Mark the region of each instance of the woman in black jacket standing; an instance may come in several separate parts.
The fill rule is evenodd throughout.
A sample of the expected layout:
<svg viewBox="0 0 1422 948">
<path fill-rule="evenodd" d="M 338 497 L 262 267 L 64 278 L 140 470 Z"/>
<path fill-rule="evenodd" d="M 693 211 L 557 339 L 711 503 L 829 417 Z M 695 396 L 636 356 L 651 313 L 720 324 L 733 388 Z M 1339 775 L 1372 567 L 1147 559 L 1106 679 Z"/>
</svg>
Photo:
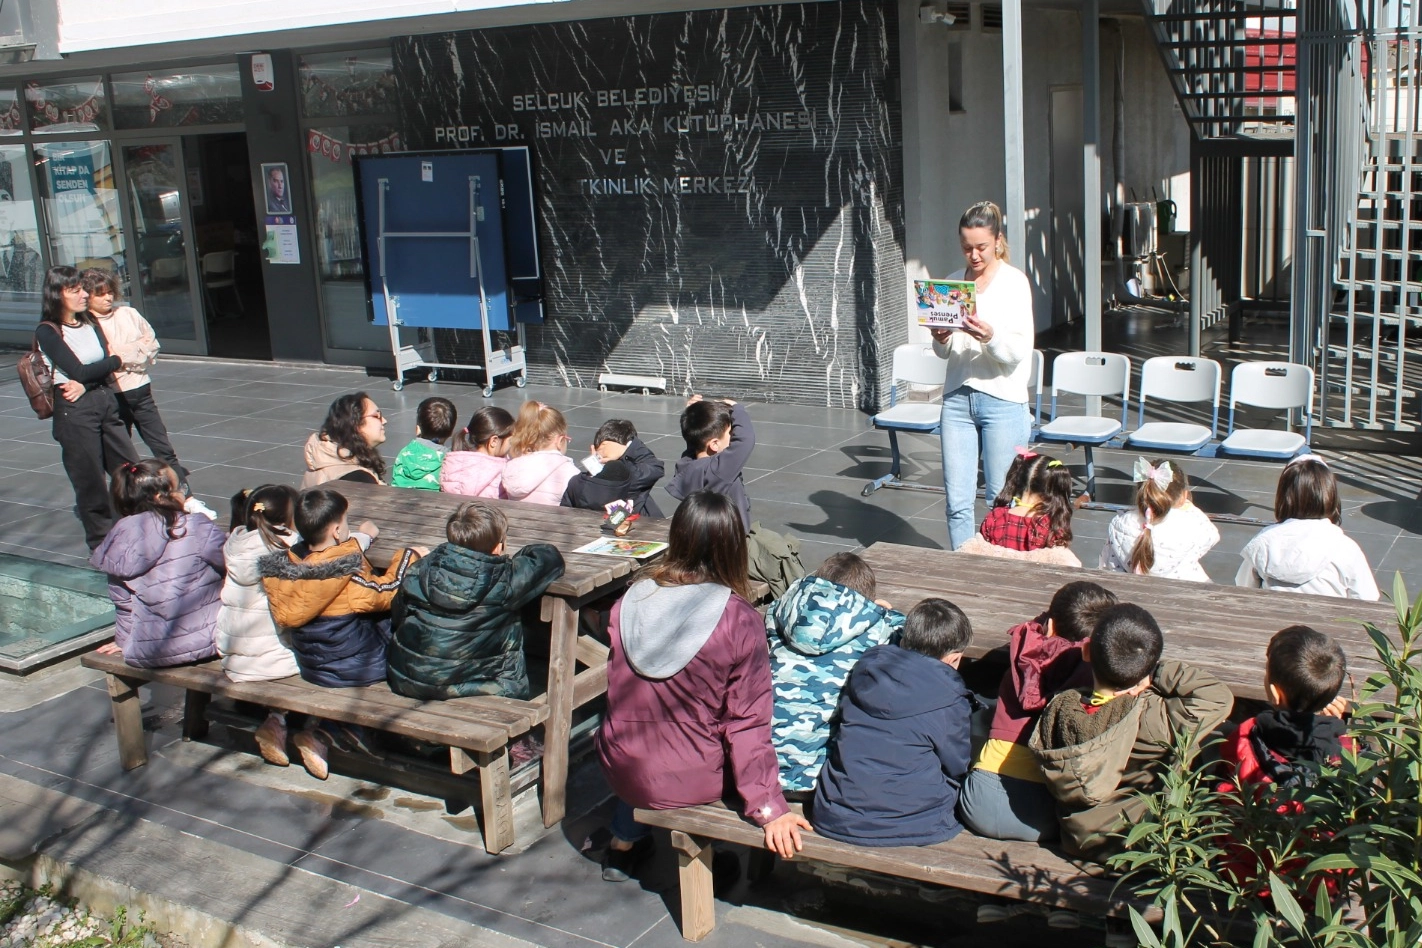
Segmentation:
<svg viewBox="0 0 1422 948">
<path fill-rule="evenodd" d="M 111 384 L 112 373 L 121 367 L 121 359 L 108 353 L 107 339 L 87 309 L 88 295 L 81 285 L 79 271 L 70 266 L 56 266 L 47 272 L 42 305 L 42 319 L 34 334 L 40 349 L 54 371 L 54 411 L 51 432 L 61 447 L 63 465 L 75 493 L 77 510 L 90 550 L 96 548 L 108 533 L 114 519 L 107 475 L 125 463 L 137 462 L 138 456 L 122 423 Z"/>
</svg>

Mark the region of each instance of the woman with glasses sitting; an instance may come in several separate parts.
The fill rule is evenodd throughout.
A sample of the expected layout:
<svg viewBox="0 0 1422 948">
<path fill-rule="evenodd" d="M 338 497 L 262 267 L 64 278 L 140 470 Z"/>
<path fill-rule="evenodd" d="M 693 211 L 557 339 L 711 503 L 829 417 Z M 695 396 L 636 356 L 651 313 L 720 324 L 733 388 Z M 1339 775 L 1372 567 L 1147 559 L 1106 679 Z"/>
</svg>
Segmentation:
<svg viewBox="0 0 1422 948">
<path fill-rule="evenodd" d="M 338 480 L 384 485 L 387 467 L 377 448 L 385 441 L 385 417 L 365 392 L 342 395 L 332 403 L 321 429 L 309 437 L 304 448 L 306 471 L 301 483 L 303 489 Z"/>
</svg>

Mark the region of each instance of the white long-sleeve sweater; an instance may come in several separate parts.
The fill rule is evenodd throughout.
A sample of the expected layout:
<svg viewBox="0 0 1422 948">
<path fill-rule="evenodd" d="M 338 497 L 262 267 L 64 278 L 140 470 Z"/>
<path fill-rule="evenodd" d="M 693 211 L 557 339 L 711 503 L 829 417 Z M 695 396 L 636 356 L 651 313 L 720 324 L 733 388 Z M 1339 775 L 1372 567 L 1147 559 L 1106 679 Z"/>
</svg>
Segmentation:
<svg viewBox="0 0 1422 948">
<path fill-rule="evenodd" d="M 949 361 L 944 383 L 945 395 L 965 385 L 996 398 L 1024 404 L 1029 400 L 1028 389 L 1035 335 L 1031 287 L 1028 278 L 1021 270 L 1003 262 L 985 290 L 977 294 L 977 316 L 993 328 L 993 337 L 985 345 L 963 331 L 954 331 L 945 343 L 934 342 L 935 353 Z M 965 272 L 959 271 L 948 278 L 952 280 L 964 280 Z"/>
</svg>

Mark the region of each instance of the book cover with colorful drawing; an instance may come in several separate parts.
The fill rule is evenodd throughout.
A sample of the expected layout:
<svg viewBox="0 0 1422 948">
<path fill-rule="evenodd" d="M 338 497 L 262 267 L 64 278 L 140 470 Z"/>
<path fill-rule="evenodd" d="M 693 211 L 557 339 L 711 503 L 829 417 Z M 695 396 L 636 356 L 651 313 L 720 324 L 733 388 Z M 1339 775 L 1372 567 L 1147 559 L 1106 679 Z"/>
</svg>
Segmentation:
<svg viewBox="0 0 1422 948">
<path fill-rule="evenodd" d="M 976 284 L 972 281 L 928 280 L 914 280 L 917 303 L 918 324 L 925 327 L 955 329 L 961 328 L 969 316 L 976 317 Z"/>
<path fill-rule="evenodd" d="M 572 552 L 605 555 L 627 556 L 640 560 L 652 557 L 667 549 L 669 544 L 665 542 L 634 540 L 611 537 L 607 537 L 593 541 L 578 548 Z"/>
</svg>

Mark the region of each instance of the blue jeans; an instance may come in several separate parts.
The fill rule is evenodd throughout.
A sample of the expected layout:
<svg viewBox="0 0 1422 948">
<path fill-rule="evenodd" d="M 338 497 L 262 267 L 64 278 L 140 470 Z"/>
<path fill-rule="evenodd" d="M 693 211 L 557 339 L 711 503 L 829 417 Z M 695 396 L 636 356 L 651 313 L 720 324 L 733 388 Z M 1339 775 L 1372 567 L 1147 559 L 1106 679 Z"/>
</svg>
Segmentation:
<svg viewBox="0 0 1422 948">
<path fill-rule="evenodd" d="M 963 386 L 944 395 L 941 417 L 941 435 L 948 528 L 950 547 L 956 549 L 972 538 L 976 531 L 974 507 L 977 490 L 980 447 L 989 503 L 1001 490 L 1018 446 L 1025 446 L 1032 431 L 1026 404 L 1004 400 Z"/>
<path fill-rule="evenodd" d="M 1043 842 L 1055 840 L 1059 835 L 1059 826 L 1054 799 L 1045 785 L 974 768 L 969 774 L 960 793 L 958 809 L 961 821 L 973 834 L 992 839 Z"/>
<path fill-rule="evenodd" d="M 616 800 L 610 827 L 611 833 L 617 838 L 625 842 L 634 843 L 650 835 L 652 829 L 634 821 L 634 808 L 619 798 Z"/>
</svg>

